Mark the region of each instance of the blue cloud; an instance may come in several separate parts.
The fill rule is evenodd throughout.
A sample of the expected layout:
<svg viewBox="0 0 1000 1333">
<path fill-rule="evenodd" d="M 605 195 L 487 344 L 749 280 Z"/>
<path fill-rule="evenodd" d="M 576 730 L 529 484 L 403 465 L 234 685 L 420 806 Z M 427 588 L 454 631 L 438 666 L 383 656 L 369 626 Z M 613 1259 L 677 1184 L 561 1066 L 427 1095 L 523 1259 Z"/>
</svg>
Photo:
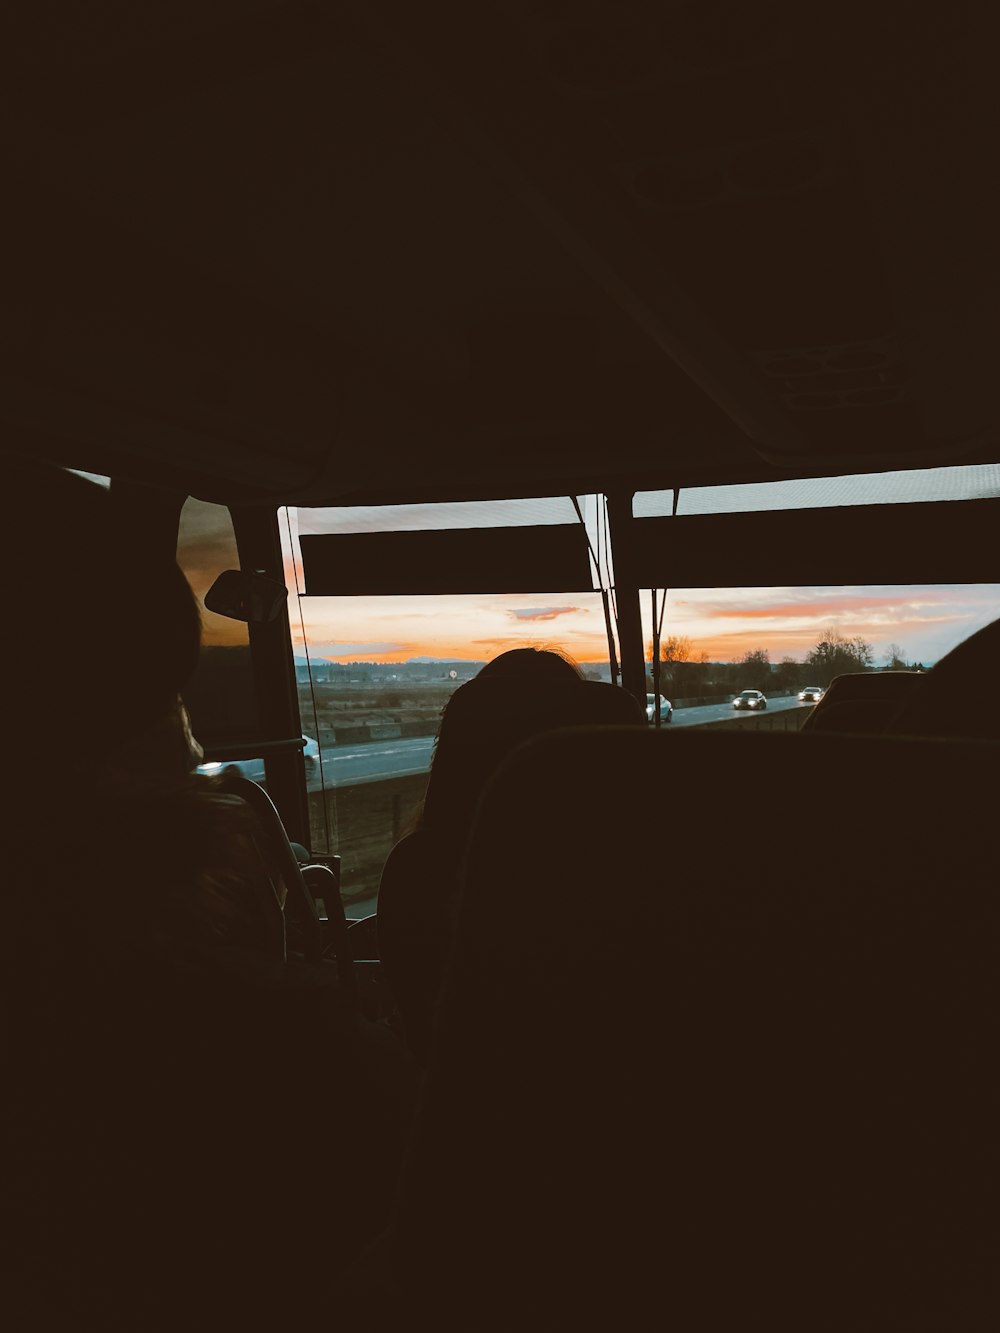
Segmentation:
<svg viewBox="0 0 1000 1333">
<path fill-rule="evenodd" d="M 521 621 L 551 621 L 562 615 L 586 610 L 585 608 L 573 607 L 544 607 L 542 608 L 528 608 L 509 610 L 508 615 L 512 618 Z"/>
</svg>

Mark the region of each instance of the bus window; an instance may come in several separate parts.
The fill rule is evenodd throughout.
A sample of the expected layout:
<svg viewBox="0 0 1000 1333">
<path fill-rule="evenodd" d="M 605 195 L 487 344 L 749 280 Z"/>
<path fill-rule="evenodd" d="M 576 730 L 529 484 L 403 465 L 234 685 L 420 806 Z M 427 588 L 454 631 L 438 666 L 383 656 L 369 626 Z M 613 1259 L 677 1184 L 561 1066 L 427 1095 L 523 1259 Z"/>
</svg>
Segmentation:
<svg viewBox="0 0 1000 1333">
<path fill-rule="evenodd" d="M 995 573 L 995 502 L 1000 493 L 1000 465 L 980 464 L 636 493 L 632 501 L 637 568 L 646 584 L 674 577 L 677 587 L 640 593 L 648 690 L 670 701 L 672 725 L 741 725 L 796 730 L 835 676 L 855 672 L 926 669 L 1000 613 L 1000 584 L 964 582 L 970 572 Z M 765 695 L 754 710 L 735 703 L 744 690 Z M 777 578 L 798 572 L 799 584 L 777 586 Z"/>
<path fill-rule="evenodd" d="M 834 677 L 846 673 L 888 670 L 925 671 L 959 643 L 1000 615 L 1000 584 L 914 585 L 711 588 L 642 591 L 641 600 L 648 691 L 654 690 L 653 660 L 658 644 L 660 696 L 671 703 L 673 726 L 709 725 L 798 730 Z M 760 691 L 766 698 L 766 709 L 734 709 L 734 700 L 744 691 Z"/>
<path fill-rule="evenodd" d="M 454 690 L 475 675 L 486 662 L 512 647 L 554 647 L 572 658 L 586 677 L 610 680 L 608 641 L 600 591 L 572 592 L 347 596 L 307 596 L 298 539 L 301 534 L 423 531 L 578 522 L 570 499 L 563 499 L 342 510 L 286 510 L 281 514 L 295 664 L 303 729 L 317 740 L 315 756 L 306 758 L 313 849 L 341 855 L 343 892 L 351 916 L 373 911 L 381 869 L 391 847 L 419 814 L 441 713 Z"/>
</svg>

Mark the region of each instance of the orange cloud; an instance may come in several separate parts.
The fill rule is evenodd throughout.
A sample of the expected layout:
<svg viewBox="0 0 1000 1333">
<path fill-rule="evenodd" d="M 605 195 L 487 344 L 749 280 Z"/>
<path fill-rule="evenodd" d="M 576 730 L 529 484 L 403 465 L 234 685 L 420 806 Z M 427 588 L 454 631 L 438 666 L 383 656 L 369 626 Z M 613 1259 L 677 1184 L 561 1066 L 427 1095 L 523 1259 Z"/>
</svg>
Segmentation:
<svg viewBox="0 0 1000 1333">
<path fill-rule="evenodd" d="M 606 662 L 608 657 L 606 637 L 576 635 L 566 639 L 544 639 L 510 635 L 501 635 L 493 637 L 469 640 L 469 646 L 483 650 L 481 654 L 482 658 L 490 658 L 512 649 L 529 647 L 566 653 L 579 663 Z M 456 657 L 469 657 L 474 655 L 467 652 L 456 653 Z"/>
<path fill-rule="evenodd" d="M 416 657 L 445 657 L 449 654 L 438 651 L 436 647 L 412 644 L 402 645 L 385 645 L 375 644 L 361 644 L 343 653 L 322 653 L 321 660 L 337 663 L 346 663 L 362 661 L 384 663 L 400 663 Z"/>
<path fill-rule="evenodd" d="M 700 636 L 692 643 L 696 653 L 705 653 L 710 661 L 732 661 L 749 651 L 764 648 L 776 662 L 783 656 L 801 655 L 816 645 L 819 635 L 816 628 L 808 629 L 776 629 L 763 633 L 756 630 L 740 631 L 714 636 Z"/>
</svg>

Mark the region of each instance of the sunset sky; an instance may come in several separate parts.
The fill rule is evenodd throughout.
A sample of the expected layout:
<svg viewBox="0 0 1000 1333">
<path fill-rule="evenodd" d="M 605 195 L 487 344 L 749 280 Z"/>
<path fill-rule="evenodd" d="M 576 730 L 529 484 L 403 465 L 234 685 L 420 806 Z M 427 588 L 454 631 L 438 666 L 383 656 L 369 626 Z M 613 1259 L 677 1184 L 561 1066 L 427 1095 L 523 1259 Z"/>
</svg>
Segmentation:
<svg viewBox="0 0 1000 1333">
<path fill-rule="evenodd" d="M 389 528 L 455 527 L 573 521 L 574 511 L 568 497 L 543 500 L 345 510 L 292 510 L 282 516 L 293 645 L 297 654 L 303 654 L 303 620 L 310 655 L 321 659 L 399 661 L 422 657 L 486 660 L 511 647 L 528 645 L 561 647 L 579 662 L 607 661 L 607 643 L 600 594 L 539 593 L 503 596 L 297 597 L 293 551 L 299 531 L 363 532 Z M 696 653 L 704 652 L 710 660 L 733 660 L 749 649 L 766 648 L 775 663 L 785 656 L 801 660 L 827 629 L 871 641 L 878 662 L 890 644 L 899 644 L 908 660 L 930 664 L 975 630 L 1000 616 L 1000 584 L 967 585 L 769 588 L 675 590 L 670 593 L 662 632 L 690 636 Z M 217 506 L 189 500 L 184 521 L 185 570 L 200 597 L 221 569 L 237 563 L 227 513 Z M 939 469 L 931 476 L 939 499 L 998 493 L 1000 470 Z M 858 503 L 858 479 L 844 478 L 779 485 L 796 488 L 790 500 L 809 504 L 813 486 L 824 503 Z M 245 626 L 206 614 L 206 643 L 246 643 Z M 886 492 L 885 498 L 930 498 L 913 492 L 918 474 L 864 480 L 868 493 L 876 481 Z M 745 487 L 712 488 L 711 502 L 717 508 L 746 504 Z M 650 493 L 637 499 L 636 513 L 669 512 L 669 495 Z M 697 512 L 706 502 L 698 492 L 689 492 L 680 512 Z M 645 642 L 651 637 L 649 592 L 642 595 Z M 592 540 L 597 539 L 593 508 L 581 497 Z M 771 507 L 770 487 L 764 502 L 752 507 Z"/>
<path fill-rule="evenodd" d="M 908 660 L 931 663 L 964 638 L 1000 614 L 1000 585 L 940 586 L 927 587 L 766 588 L 682 591 L 669 594 L 663 633 L 690 636 L 696 653 L 704 651 L 710 660 L 733 660 L 749 649 L 766 648 L 775 662 L 786 656 L 801 660 L 827 629 L 870 640 L 878 660 L 891 642 L 903 647 Z M 303 598 L 302 607 L 311 656 L 340 661 L 362 660 L 403 661 L 415 657 L 487 659 L 510 648 L 529 644 L 561 647 L 579 662 L 607 661 L 607 645 L 600 596 L 557 595 L 495 597 Z M 643 595 L 644 641 L 651 637 L 648 593 Z M 293 623 L 293 642 L 301 653 L 302 629 Z"/>
</svg>

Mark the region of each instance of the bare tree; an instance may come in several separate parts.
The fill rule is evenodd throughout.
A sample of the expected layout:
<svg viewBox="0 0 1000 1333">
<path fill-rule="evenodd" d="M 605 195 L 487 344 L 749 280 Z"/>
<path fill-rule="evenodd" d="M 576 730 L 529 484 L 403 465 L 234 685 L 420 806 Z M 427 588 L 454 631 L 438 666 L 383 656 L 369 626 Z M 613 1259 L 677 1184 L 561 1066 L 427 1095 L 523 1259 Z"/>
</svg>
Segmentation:
<svg viewBox="0 0 1000 1333">
<path fill-rule="evenodd" d="M 661 641 L 660 648 L 661 661 L 671 666 L 677 663 L 687 662 L 691 659 L 692 651 L 692 640 L 686 636 L 669 636 Z"/>
<path fill-rule="evenodd" d="M 771 682 L 771 668 L 768 650 L 760 648 L 746 651 L 736 663 L 738 678 L 741 683 L 741 688 L 766 690 Z"/>
<path fill-rule="evenodd" d="M 773 686 L 779 689 L 797 690 L 802 683 L 808 683 L 803 680 L 804 664 L 789 656 L 784 656 L 781 661 L 777 670 L 773 675 Z"/>
<path fill-rule="evenodd" d="M 670 635 L 660 641 L 660 659 L 662 664 L 660 674 L 660 687 L 663 694 L 672 698 L 679 693 L 682 675 L 692 673 L 685 673 L 684 668 L 690 665 L 694 668 L 692 640 L 687 636 Z M 647 689 L 652 691 L 652 673 L 647 671 Z M 653 646 L 651 641 L 648 646 L 649 659 L 652 663 Z M 689 684 L 695 688 L 696 683 L 692 678 Z M 705 655 L 701 654 L 701 660 L 705 661 Z M 698 674 L 704 676 L 704 669 Z M 698 691 L 693 687 L 692 692 Z"/>
<path fill-rule="evenodd" d="M 874 660 L 873 645 L 859 636 L 847 638 L 834 629 L 826 632 L 824 636 L 807 655 L 807 662 L 818 678 L 816 683 L 825 686 L 837 675 L 871 670 Z"/>
</svg>

